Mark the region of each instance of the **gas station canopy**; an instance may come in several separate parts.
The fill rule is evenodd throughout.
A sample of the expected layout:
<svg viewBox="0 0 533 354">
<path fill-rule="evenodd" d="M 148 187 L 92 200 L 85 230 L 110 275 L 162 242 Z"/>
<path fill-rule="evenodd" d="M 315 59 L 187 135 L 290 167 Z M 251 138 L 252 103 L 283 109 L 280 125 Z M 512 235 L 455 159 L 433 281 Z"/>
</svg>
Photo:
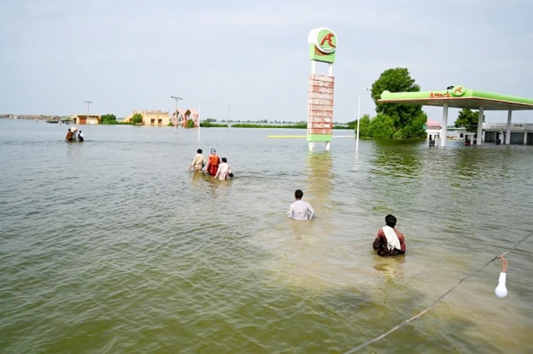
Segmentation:
<svg viewBox="0 0 533 354">
<path fill-rule="evenodd" d="M 484 111 L 491 110 L 497 110 L 508 111 L 507 125 L 505 134 L 505 144 L 510 144 L 512 116 L 512 112 L 516 110 L 533 110 L 533 99 L 527 98 L 466 89 L 464 86 L 450 86 L 445 90 L 437 91 L 415 92 L 402 92 L 392 93 L 388 91 L 383 91 L 377 103 L 394 103 L 443 107 L 442 125 L 441 140 L 441 147 L 446 145 L 447 130 L 448 110 L 449 107 L 475 109 L 479 110 L 478 119 L 476 145 L 482 144 L 482 125 L 484 117 Z"/>
<path fill-rule="evenodd" d="M 460 108 L 478 109 L 482 106 L 484 110 L 502 110 L 506 111 L 523 110 L 533 110 L 533 99 L 508 95 L 479 91 L 470 89 L 466 89 L 462 86 L 450 86 L 447 90 L 437 91 L 413 92 L 404 92 L 392 93 L 386 90 L 381 94 L 381 98 L 377 103 L 395 103 L 412 104 L 430 106 L 444 106 L 445 104 L 449 107 Z"/>
</svg>

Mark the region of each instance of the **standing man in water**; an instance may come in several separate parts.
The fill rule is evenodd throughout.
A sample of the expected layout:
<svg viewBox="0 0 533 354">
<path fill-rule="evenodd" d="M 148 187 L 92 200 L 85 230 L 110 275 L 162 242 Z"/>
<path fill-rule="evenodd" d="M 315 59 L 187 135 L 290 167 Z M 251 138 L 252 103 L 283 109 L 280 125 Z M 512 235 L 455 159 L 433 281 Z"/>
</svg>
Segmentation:
<svg viewBox="0 0 533 354">
<path fill-rule="evenodd" d="M 373 249 L 377 251 L 378 256 L 390 256 L 403 255 L 406 251 L 406 247 L 403 234 L 395 228 L 397 218 L 390 214 L 385 217 L 386 225 L 379 229 L 376 237 L 373 243 Z"/>
<path fill-rule="evenodd" d="M 189 168 L 190 169 L 194 168 L 195 173 L 196 172 L 200 172 L 205 164 L 206 162 L 206 160 L 202 153 L 203 152 L 202 149 L 198 149 L 196 154 Z"/>
<path fill-rule="evenodd" d="M 73 138 L 74 134 L 71 130 L 72 129 L 67 129 L 67 134 L 65 138 L 66 141 L 72 141 L 75 139 Z"/>
<path fill-rule="evenodd" d="M 216 153 L 216 149 L 212 147 L 211 151 L 211 155 L 209 156 L 206 168 L 206 172 L 208 175 L 215 176 L 218 170 L 218 167 L 220 163 L 220 158 Z"/>
<path fill-rule="evenodd" d="M 295 220 L 310 220 L 314 217 L 315 213 L 312 207 L 308 202 L 301 200 L 303 196 L 303 191 L 299 189 L 295 191 L 295 197 L 296 201 L 291 204 L 288 213 L 287 211 L 287 216 Z"/>
<path fill-rule="evenodd" d="M 231 166 L 227 163 L 227 159 L 224 157 L 222 157 L 222 162 L 218 167 L 218 169 L 214 177 L 217 178 L 221 180 L 226 180 L 233 175 L 231 168 Z"/>
</svg>

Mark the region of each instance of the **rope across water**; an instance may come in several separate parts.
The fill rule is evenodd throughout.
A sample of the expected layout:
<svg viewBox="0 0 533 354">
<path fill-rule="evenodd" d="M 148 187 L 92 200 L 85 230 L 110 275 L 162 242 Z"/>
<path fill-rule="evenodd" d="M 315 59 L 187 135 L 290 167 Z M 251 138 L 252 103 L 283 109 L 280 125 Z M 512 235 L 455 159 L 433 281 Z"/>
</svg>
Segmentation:
<svg viewBox="0 0 533 354">
<path fill-rule="evenodd" d="M 438 298 L 428 307 L 416 315 L 404 321 L 382 334 L 352 349 L 344 353 L 347 354 L 353 353 L 383 338 L 410 322 L 420 317 L 429 311 L 439 302 L 446 296 L 454 290 L 463 282 L 472 275 L 480 271 L 491 263 L 496 259 L 501 258 L 504 263 L 503 271 L 505 272 L 507 266 L 507 262 L 503 257 L 514 250 L 523 242 L 528 238 L 533 235 L 532 233 L 527 235 L 515 244 L 513 247 L 502 254 L 491 259 L 481 267 L 471 272 L 461 279 L 453 286 Z"/>
</svg>

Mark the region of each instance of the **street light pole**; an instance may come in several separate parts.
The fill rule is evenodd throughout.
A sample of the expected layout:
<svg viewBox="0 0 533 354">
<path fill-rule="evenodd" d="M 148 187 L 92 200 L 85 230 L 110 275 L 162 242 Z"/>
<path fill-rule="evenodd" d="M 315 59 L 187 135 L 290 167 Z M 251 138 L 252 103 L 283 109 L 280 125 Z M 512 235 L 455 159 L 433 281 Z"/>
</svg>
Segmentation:
<svg viewBox="0 0 533 354">
<path fill-rule="evenodd" d="M 178 101 L 184 99 L 178 96 L 175 96 L 171 95 L 170 98 L 175 100 L 175 118 L 174 127 L 176 128 L 178 121 Z"/>
<path fill-rule="evenodd" d="M 200 116 L 201 110 L 201 106 L 203 103 L 203 101 L 199 103 L 198 108 L 198 139 L 198 148 L 200 144 L 200 124 L 201 114 Z"/>
<path fill-rule="evenodd" d="M 89 107 L 92 102 L 93 104 L 93 101 L 87 100 L 88 101 L 84 101 L 87 105 L 87 113 L 86 123 L 87 125 L 87 121 L 89 120 L 89 111 L 90 111 Z"/>
<path fill-rule="evenodd" d="M 365 92 L 369 91 L 369 88 L 367 88 L 359 94 L 358 103 L 358 117 L 357 121 L 356 140 L 356 154 L 358 153 L 359 139 L 360 120 L 361 101 L 361 97 Z"/>
</svg>

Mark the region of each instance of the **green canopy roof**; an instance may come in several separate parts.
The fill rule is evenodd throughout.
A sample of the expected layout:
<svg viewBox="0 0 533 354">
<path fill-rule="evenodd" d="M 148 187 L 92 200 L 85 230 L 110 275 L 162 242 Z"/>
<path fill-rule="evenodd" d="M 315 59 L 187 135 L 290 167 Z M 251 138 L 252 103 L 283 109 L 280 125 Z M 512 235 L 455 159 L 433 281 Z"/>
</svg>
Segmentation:
<svg viewBox="0 0 533 354">
<path fill-rule="evenodd" d="M 381 98 L 377 103 L 394 103 L 413 104 L 431 106 L 442 106 L 447 103 L 448 107 L 461 108 L 478 109 L 482 106 L 484 110 L 533 110 L 533 99 L 474 90 L 470 89 L 466 89 L 462 86 L 453 86 L 446 90 L 438 91 L 412 92 L 404 92 L 392 93 L 386 90 L 381 94 Z"/>
</svg>

